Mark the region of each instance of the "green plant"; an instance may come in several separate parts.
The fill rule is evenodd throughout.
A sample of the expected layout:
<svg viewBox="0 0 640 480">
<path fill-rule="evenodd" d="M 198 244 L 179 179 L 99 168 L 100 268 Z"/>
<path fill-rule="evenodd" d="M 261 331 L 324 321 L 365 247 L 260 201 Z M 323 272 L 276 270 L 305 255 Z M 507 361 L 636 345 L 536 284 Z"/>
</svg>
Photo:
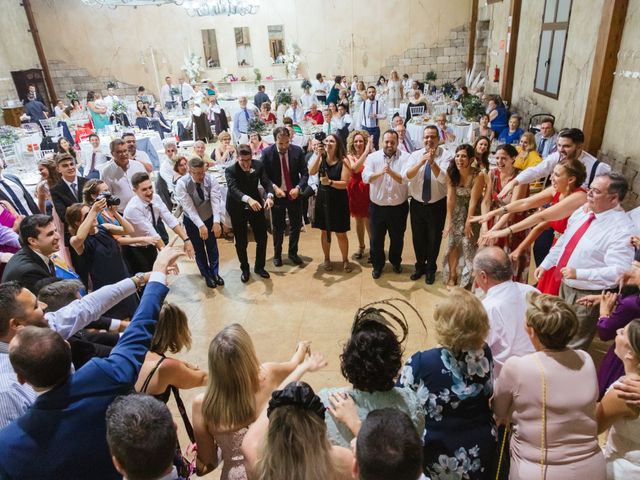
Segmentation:
<svg viewBox="0 0 640 480">
<path fill-rule="evenodd" d="M 441 89 L 442 93 L 447 97 L 451 97 L 455 94 L 456 90 L 455 86 L 452 82 L 448 81 L 442 84 Z"/>
<path fill-rule="evenodd" d="M 304 79 L 301 83 L 301 88 L 303 91 L 307 89 L 310 89 L 312 86 L 311 82 L 307 79 Z"/>
<path fill-rule="evenodd" d="M 11 145 L 18 141 L 19 138 L 14 128 L 5 126 L 0 126 L 0 145 Z"/>
<path fill-rule="evenodd" d="M 431 82 L 437 80 L 437 76 L 436 72 L 432 70 L 432 71 L 427 72 L 425 75 L 425 81 L 427 82 Z"/>
<path fill-rule="evenodd" d="M 485 114 L 485 108 L 481 100 L 478 96 L 474 95 L 468 95 L 462 103 L 463 108 L 462 113 L 465 119 L 469 121 L 477 121 L 480 115 Z"/>
<path fill-rule="evenodd" d="M 255 80 L 257 84 L 258 83 L 260 82 L 262 78 L 262 74 L 259 68 L 254 68 L 253 72 L 254 71 L 256 78 Z"/>
<path fill-rule="evenodd" d="M 274 98 L 275 101 L 277 105 L 291 105 L 291 99 L 292 101 L 291 93 L 287 90 L 278 90 Z"/>
<path fill-rule="evenodd" d="M 70 100 L 71 101 L 75 100 L 79 100 L 79 95 L 76 89 L 69 89 L 65 94 L 66 98 Z"/>
<path fill-rule="evenodd" d="M 116 89 L 117 87 L 117 82 L 114 80 L 108 80 L 106 84 L 107 89 L 111 88 Z"/>
<path fill-rule="evenodd" d="M 259 117 L 254 117 L 249 121 L 248 128 L 248 133 L 252 133 L 255 132 L 259 133 L 263 133 L 267 126 L 267 124 Z"/>
<path fill-rule="evenodd" d="M 117 100 L 112 103 L 112 109 L 113 113 L 118 114 L 126 113 L 127 111 L 127 107 L 126 103 L 120 100 Z"/>
</svg>

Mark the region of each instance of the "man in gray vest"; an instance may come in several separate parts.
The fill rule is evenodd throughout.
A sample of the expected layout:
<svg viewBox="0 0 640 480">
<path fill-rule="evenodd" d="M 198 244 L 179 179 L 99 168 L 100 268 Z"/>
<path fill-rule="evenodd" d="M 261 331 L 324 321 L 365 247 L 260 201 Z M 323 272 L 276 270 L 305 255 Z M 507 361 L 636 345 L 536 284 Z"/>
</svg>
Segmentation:
<svg viewBox="0 0 640 480">
<path fill-rule="evenodd" d="M 205 163 L 200 157 L 194 157 L 189 160 L 189 174 L 181 178 L 177 183 L 175 189 L 175 196 L 182 207 L 184 212 L 184 224 L 187 234 L 193 245 L 195 252 L 196 263 L 209 288 L 225 285 L 223 281 L 218 272 L 219 260 L 219 254 L 216 239 L 221 233 L 222 195 L 219 185 L 214 177 L 206 173 Z"/>
</svg>

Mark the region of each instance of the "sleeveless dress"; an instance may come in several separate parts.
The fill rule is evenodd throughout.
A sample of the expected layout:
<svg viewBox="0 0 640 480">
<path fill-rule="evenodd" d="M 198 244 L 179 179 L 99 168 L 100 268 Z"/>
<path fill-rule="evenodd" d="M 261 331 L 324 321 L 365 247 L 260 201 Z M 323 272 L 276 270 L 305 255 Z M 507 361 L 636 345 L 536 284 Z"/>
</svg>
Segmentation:
<svg viewBox="0 0 640 480">
<path fill-rule="evenodd" d="M 354 104 L 352 113 L 353 125 L 355 129 L 360 129 L 362 124 L 362 105 L 364 101 L 360 94 L 361 93 L 356 92 L 353 97 L 353 104 Z"/>
<path fill-rule="evenodd" d="M 164 354 L 160 354 L 160 358 L 149 373 L 145 379 L 141 388 L 141 393 L 146 393 L 150 382 L 152 378 L 161 364 L 166 358 Z M 171 387 L 172 386 L 168 385 L 165 391 L 160 394 L 152 395 L 153 397 L 166 404 L 170 397 L 171 391 Z"/>
<path fill-rule="evenodd" d="M 362 170 L 356 173 L 353 169 L 347 186 L 349 205 L 349 209 L 351 216 L 358 218 L 368 218 L 369 205 L 370 201 L 369 190 L 369 185 L 362 180 Z"/>
<path fill-rule="evenodd" d="M 604 452 L 606 464 L 606 472 L 608 480 L 616 479 L 617 480 L 636 479 L 640 478 L 640 418 L 626 418 L 617 421 L 611 426 L 606 444 L 604 448 Z"/>
<path fill-rule="evenodd" d="M 315 216 L 312 226 L 321 230 L 342 233 L 350 230 L 350 223 L 348 194 L 346 189 L 337 189 L 330 186 L 326 186 L 320 185 L 315 206 Z M 322 165 L 326 170 L 328 177 L 334 181 L 341 181 L 342 168 L 345 168 L 342 161 L 337 161 L 334 165 L 330 166 L 327 164 L 326 159 L 322 159 Z"/>
</svg>

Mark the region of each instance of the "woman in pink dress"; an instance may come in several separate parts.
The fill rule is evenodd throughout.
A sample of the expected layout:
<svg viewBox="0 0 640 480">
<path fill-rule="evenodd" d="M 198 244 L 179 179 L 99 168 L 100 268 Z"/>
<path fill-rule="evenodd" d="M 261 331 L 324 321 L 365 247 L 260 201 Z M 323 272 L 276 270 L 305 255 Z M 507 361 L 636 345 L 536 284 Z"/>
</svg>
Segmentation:
<svg viewBox="0 0 640 480">
<path fill-rule="evenodd" d="M 368 217 L 369 205 L 369 185 L 363 182 L 362 176 L 365 160 L 373 148 L 372 137 L 365 131 L 355 130 L 349 134 L 347 141 L 347 162 L 351 170 L 351 175 L 347 188 L 349 203 L 349 209 L 351 216 L 355 218 L 356 222 L 356 229 L 359 245 L 358 251 L 353 257 L 359 260 L 364 257 L 365 243 L 364 235 L 365 231 L 370 238 Z"/>
</svg>

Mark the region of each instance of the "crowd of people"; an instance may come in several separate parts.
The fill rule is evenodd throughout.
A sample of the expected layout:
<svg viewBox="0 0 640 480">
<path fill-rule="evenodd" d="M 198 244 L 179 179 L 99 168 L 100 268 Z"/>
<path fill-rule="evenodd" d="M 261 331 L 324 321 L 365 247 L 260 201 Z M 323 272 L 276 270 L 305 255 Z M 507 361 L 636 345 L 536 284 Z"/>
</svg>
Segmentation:
<svg viewBox="0 0 640 480">
<path fill-rule="evenodd" d="M 95 153 L 82 175 L 72 146 L 61 141 L 56 155 L 39 163 L 42 179 L 33 197 L 16 176 L 0 171 L 0 214 L 3 274 L 0 289 L 0 418 L 0 478 L 86 478 L 173 479 L 206 474 L 222 465 L 221 479 L 387 479 L 512 478 L 582 479 L 633 478 L 640 474 L 640 372 L 639 267 L 635 259 L 640 240 L 637 212 L 626 213 L 621 206 L 630 187 L 625 177 L 583 150 L 584 133 L 576 128 L 555 129 L 551 118 L 543 119 L 536 134 L 522 131 L 518 115 L 509 115 L 499 97 L 489 96 L 471 144 L 454 145 L 445 114 L 423 129 L 423 147 L 410 145 L 403 116 L 388 117 L 387 107 L 418 90 L 393 71 L 382 98 L 376 87 L 338 77 L 331 86 L 320 73 L 279 125 L 262 85 L 251 106 L 246 96 L 209 157 L 205 141 L 196 141 L 187 153 L 172 139 L 166 140 L 158 172 L 129 131 L 110 143 L 110 156 L 102 155 L 97 134 L 90 137 Z M 352 260 L 371 265 L 372 279 L 380 279 L 388 260 L 394 273 L 401 275 L 407 220 L 416 261 L 409 279 L 433 285 L 440 269 L 446 291 L 432 313 L 438 346 L 404 357 L 410 314 L 424 327 L 423 315 L 407 302 L 384 300 L 359 308 L 340 356 L 340 371 L 349 387 L 315 390 L 301 379 L 327 365 L 324 355 L 311 352 L 310 341 L 300 342 L 288 362 L 260 362 L 249 334 L 240 324 L 228 324 L 210 341 L 207 372 L 178 358 L 192 343 L 187 317 L 178 306 L 166 302 L 168 274 L 180 274 L 176 262 L 184 256 L 194 259 L 207 288 L 223 288 L 217 239 L 232 232 L 242 283 L 251 281 L 251 273 L 268 280 L 267 245 L 271 225 L 274 269 L 282 267 L 287 234 L 286 261 L 302 266 L 299 245 L 302 226 L 307 220 L 319 231 L 323 271 L 332 271 L 331 246 L 335 237 L 344 275 L 354 272 Z M 180 447 L 167 402 L 173 394 L 195 451 Z M 328 127 L 306 142 L 294 128 L 303 117 Z M 614 341 L 598 369 L 591 355 L 594 336 Z M 249 128 L 254 116 L 274 125 L 272 146 Z M 187 413 L 179 391 L 205 386 Z M 358 249 L 350 256 L 348 234 L 354 217 Z M 257 245 L 252 269 L 248 254 L 249 228 Z M 227 193 L 208 167 L 223 167 Z M 181 95 L 164 87 L 160 97 L 168 104 Z M 599 447 L 598 434 L 609 431 L 604 448 Z M 437 263 L 444 240 L 442 264 Z"/>
</svg>

